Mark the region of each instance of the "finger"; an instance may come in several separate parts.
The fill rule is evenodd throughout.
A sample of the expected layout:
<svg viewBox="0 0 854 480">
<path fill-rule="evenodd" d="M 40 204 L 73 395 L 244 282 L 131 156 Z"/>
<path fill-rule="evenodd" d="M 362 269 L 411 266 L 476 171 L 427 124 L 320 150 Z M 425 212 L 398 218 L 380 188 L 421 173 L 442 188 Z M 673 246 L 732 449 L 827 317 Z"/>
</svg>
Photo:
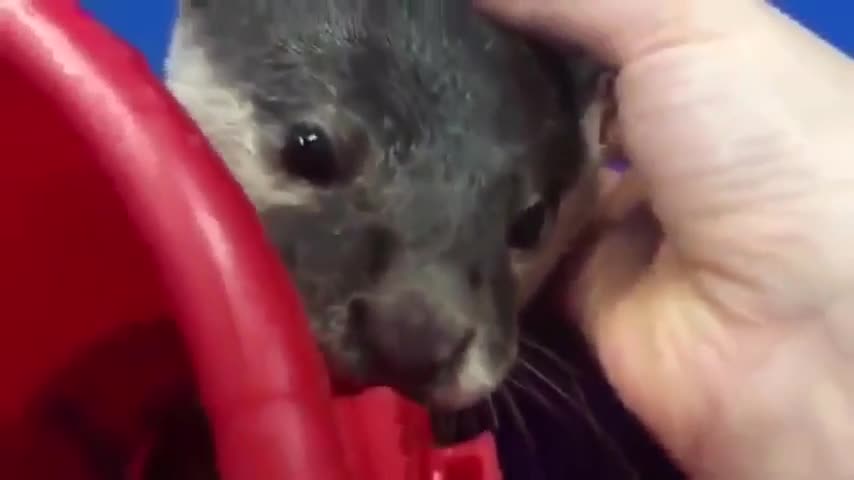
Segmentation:
<svg viewBox="0 0 854 480">
<path fill-rule="evenodd" d="M 621 179 L 621 173 L 610 168 L 601 168 L 599 172 L 600 196 L 603 199 L 608 198 L 612 192 L 614 192 L 618 185 Z"/>
<path fill-rule="evenodd" d="M 648 209 L 645 186 L 636 172 L 632 171 L 620 175 L 603 168 L 600 172 L 600 188 L 604 192 L 594 215 L 594 226 L 586 237 L 577 244 L 570 257 L 562 266 L 561 281 L 564 293 L 559 293 L 562 302 L 566 302 L 572 317 L 581 317 L 588 324 L 601 317 L 601 313 L 623 298 L 640 279 L 657 251 L 661 233 L 658 224 Z M 590 334 L 590 328 L 584 328 Z"/>
<path fill-rule="evenodd" d="M 630 170 L 622 174 L 602 172 L 602 188 L 603 196 L 597 207 L 597 211 L 595 215 L 596 221 L 601 225 L 612 225 L 622 221 L 634 210 L 638 208 L 648 200 L 646 185 L 637 170 Z"/>
<path fill-rule="evenodd" d="M 473 0 L 476 7 L 500 21 L 522 29 L 532 31 L 556 41 L 583 45 L 610 63 L 622 65 L 646 53 L 680 44 L 706 40 L 709 36 L 733 30 L 739 23 L 740 15 L 745 8 L 755 7 L 757 0 L 532 0 Z"/>
<path fill-rule="evenodd" d="M 594 343 L 598 343 L 597 333 L 603 331 L 597 323 L 608 317 L 607 313 L 628 298 L 636 287 L 641 283 L 657 254 L 660 246 L 661 232 L 647 205 L 640 205 L 627 212 L 622 220 L 603 228 L 591 253 L 581 267 L 576 281 L 572 289 L 572 306 L 578 311 L 585 333 L 589 335 Z"/>
<path fill-rule="evenodd" d="M 680 322 L 674 322 L 674 312 L 684 312 L 692 291 L 681 278 L 679 266 L 668 243 L 664 242 L 661 227 L 649 207 L 642 183 L 626 177 L 619 182 L 601 211 L 602 217 L 597 237 L 576 268 L 574 282 L 569 283 L 569 318 L 575 319 L 603 368 L 606 377 L 621 400 L 673 455 L 676 462 L 684 462 L 686 452 L 690 453 L 702 414 L 703 403 L 696 400 L 696 389 L 691 389 L 685 370 L 679 366 L 673 368 L 672 355 L 680 345 L 673 344 L 670 335 L 674 327 L 680 332 L 684 332 Z M 660 391 L 675 391 L 666 403 L 661 400 Z M 694 346 L 689 340 L 683 345 Z"/>
</svg>

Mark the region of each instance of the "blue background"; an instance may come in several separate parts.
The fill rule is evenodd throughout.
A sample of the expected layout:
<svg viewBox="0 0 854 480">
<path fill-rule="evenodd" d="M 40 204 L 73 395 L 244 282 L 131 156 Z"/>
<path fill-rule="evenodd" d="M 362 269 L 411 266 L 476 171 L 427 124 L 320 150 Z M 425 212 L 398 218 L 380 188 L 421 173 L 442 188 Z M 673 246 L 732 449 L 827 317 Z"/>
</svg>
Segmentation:
<svg viewBox="0 0 854 480">
<path fill-rule="evenodd" d="M 82 5 L 108 26 L 142 52 L 155 72 L 162 73 L 162 66 L 169 32 L 176 10 L 175 0 L 81 0 Z M 780 0 L 775 3 L 832 43 L 854 55 L 854 0 Z"/>
</svg>

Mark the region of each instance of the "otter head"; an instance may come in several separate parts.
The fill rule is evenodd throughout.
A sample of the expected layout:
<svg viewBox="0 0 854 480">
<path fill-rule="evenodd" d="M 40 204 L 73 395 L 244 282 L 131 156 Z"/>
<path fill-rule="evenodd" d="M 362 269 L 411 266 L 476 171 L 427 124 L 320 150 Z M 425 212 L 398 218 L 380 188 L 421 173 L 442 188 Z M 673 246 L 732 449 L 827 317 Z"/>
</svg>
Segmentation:
<svg viewBox="0 0 854 480">
<path fill-rule="evenodd" d="M 461 409 L 487 396 L 502 382 L 516 357 L 520 279 L 513 266 L 551 238 L 559 202 L 574 185 L 584 159 L 575 104 L 576 83 L 568 69 L 549 64 L 531 44 L 481 19 L 464 0 L 409 2 L 401 0 L 185 0 L 173 40 L 168 66 L 168 86 L 206 134 L 254 206 L 300 291 L 317 342 L 336 378 L 354 386 L 386 385 L 437 409 Z"/>
</svg>

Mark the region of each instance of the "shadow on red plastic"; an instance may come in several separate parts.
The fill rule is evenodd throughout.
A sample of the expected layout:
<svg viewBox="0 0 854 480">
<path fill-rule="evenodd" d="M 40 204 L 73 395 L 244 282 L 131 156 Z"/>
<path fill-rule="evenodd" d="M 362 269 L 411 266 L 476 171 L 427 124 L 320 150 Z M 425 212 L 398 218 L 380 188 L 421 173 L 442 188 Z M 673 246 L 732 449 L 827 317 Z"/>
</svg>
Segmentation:
<svg viewBox="0 0 854 480">
<path fill-rule="evenodd" d="M 193 124 L 148 70 L 141 56 L 83 14 L 71 0 L 1 0 L 0 5 L 0 132 L 2 171 L 0 178 L 0 294 L 3 328 L 0 340 L 0 476 L 19 480 L 93 478 L 74 474 L 75 456 L 50 447 L 57 439 L 26 428 L 27 412 L 63 369 L 98 345 L 133 327 L 167 316 L 175 319 L 214 431 L 219 463 L 225 480 L 285 479 L 494 480 L 500 477 L 490 436 L 447 450 L 434 450 L 425 412 L 382 389 L 351 398 L 332 398 L 319 354 L 313 346 L 299 302 L 286 273 L 265 238 L 252 209 Z M 133 388 L 128 387 L 121 398 L 133 399 Z M 128 386 L 138 380 L 128 371 Z"/>
</svg>

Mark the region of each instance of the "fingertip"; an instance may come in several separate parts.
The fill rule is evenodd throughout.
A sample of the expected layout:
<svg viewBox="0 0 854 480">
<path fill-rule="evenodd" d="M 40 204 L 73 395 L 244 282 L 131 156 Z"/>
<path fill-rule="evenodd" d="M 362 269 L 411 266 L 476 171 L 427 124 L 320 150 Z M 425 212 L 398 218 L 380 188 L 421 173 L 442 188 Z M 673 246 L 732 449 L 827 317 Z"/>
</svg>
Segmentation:
<svg viewBox="0 0 854 480">
<path fill-rule="evenodd" d="M 603 30 L 600 11 L 610 8 L 589 1 L 571 2 L 560 0 L 540 0 L 534 1 L 512 0 L 471 0 L 476 9 L 498 22 L 539 37 L 558 46 L 580 46 L 606 63 L 611 63 L 615 56 L 611 50 L 607 31 Z"/>
<path fill-rule="evenodd" d="M 499 22 L 522 28 L 527 27 L 532 23 L 529 17 L 531 10 L 530 5 L 526 5 L 524 2 L 504 0 L 471 0 L 475 9 Z"/>
</svg>

